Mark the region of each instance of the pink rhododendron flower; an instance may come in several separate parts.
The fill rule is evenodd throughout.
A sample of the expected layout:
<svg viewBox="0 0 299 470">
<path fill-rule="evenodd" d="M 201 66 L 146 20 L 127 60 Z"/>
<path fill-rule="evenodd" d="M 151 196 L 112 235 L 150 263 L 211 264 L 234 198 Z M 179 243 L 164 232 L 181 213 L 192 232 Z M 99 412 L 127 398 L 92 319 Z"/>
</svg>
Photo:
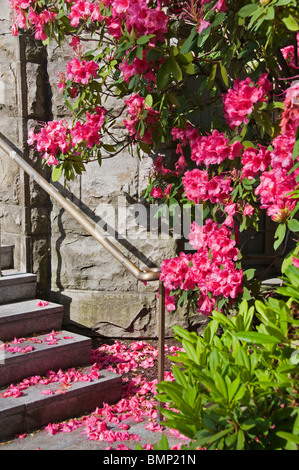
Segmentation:
<svg viewBox="0 0 299 470">
<path fill-rule="evenodd" d="M 125 82 L 129 83 L 131 78 L 137 75 L 142 75 L 143 79 L 145 79 L 149 82 L 156 82 L 156 77 L 155 73 L 156 71 L 163 61 L 163 59 L 156 62 L 158 63 L 152 62 L 147 62 L 146 55 L 147 51 L 144 49 L 142 59 L 136 56 L 130 64 L 128 59 L 126 59 L 120 64 L 119 68 L 122 72 L 123 76 Z"/>
<path fill-rule="evenodd" d="M 295 81 L 287 90 L 284 102 L 284 108 L 280 125 L 282 134 L 288 134 L 290 138 L 291 136 L 295 135 L 299 122 L 299 81 Z"/>
<path fill-rule="evenodd" d="M 75 56 L 67 65 L 67 74 L 68 78 L 76 83 L 80 83 L 86 85 L 89 81 L 91 77 L 95 78 L 97 77 L 97 73 L 99 66 L 96 62 L 92 61 L 80 60 Z"/>
<path fill-rule="evenodd" d="M 163 432 L 163 428 L 161 424 L 160 426 L 159 424 L 152 421 L 143 427 L 148 430 L 150 430 L 156 432 Z"/>
<path fill-rule="evenodd" d="M 185 192 L 188 199 L 196 204 L 199 204 L 205 201 L 209 200 L 213 203 L 221 203 L 228 199 L 229 195 L 232 190 L 231 183 L 231 179 L 223 176 L 215 176 L 209 179 L 207 171 L 196 169 L 185 172 L 185 173 L 182 179 Z"/>
<path fill-rule="evenodd" d="M 232 129 L 239 126 L 243 123 L 248 124 L 248 117 L 253 111 L 254 104 L 260 101 L 265 101 L 269 98 L 272 85 L 265 74 L 262 75 L 255 86 L 252 80 L 248 77 L 244 80 L 237 79 L 234 81 L 233 88 L 229 89 L 227 93 L 223 95 L 224 111 L 224 115 L 227 122 Z"/>
<path fill-rule="evenodd" d="M 249 204 L 246 204 L 245 208 L 244 209 L 244 216 L 249 216 L 253 215 L 255 209 L 254 208 L 254 207 Z"/>
<path fill-rule="evenodd" d="M 125 100 L 125 105 L 126 103 L 128 113 L 130 116 L 130 120 L 125 119 L 124 123 L 131 136 L 133 136 L 135 140 L 140 139 L 144 142 L 150 144 L 152 143 L 152 134 L 158 122 L 159 116 L 159 112 L 154 110 L 154 109 L 146 104 L 145 98 L 141 97 L 137 92 L 127 100 Z M 141 132 L 138 128 L 140 121 L 144 121 L 144 131 L 142 135 Z"/>
<path fill-rule="evenodd" d="M 77 144 L 85 142 L 87 147 L 91 148 L 95 145 L 99 144 L 101 139 L 100 132 L 104 122 L 106 110 L 102 107 L 96 107 L 93 114 L 87 112 L 87 118 L 85 124 L 78 120 L 73 126 L 63 120 L 57 121 L 49 121 L 37 134 L 32 130 L 29 131 L 29 136 L 28 141 L 29 145 L 35 144 L 36 148 L 39 152 L 43 152 L 43 158 L 48 165 L 55 165 L 59 164 L 59 154 L 66 154 Z"/>
<path fill-rule="evenodd" d="M 155 35 L 149 42 L 150 45 L 154 44 L 158 41 L 163 43 L 165 39 L 165 34 L 167 33 L 168 17 L 162 9 L 158 6 L 155 8 L 150 8 L 146 0 L 132 0 L 128 1 L 124 0 L 117 0 L 113 2 L 105 0 L 106 7 L 111 7 L 111 17 L 107 16 L 105 20 L 110 33 L 117 39 L 119 39 L 123 32 L 123 25 L 125 24 L 128 31 L 130 34 L 133 30 L 137 37 L 148 35 Z"/>
<path fill-rule="evenodd" d="M 298 258 L 294 256 L 293 259 L 293 265 L 297 268 L 299 268 L 299 258 Z"/>
<path fill-rule="evenodd" d="M 267 170 L 271 161 L 271 156 L 270 152 L 262 146 L 258 149 L 251 147 L 244 150 L 241 160 L 242 166 L 242 178 L 254 179 L 258 175 Z"/>
<path fill-rule="evenodd" d="M 14 36 L 18 36 L 18 29 L 16 24 L 13 24 L 12 29 L 12 35 Z"/>
<path fill-rule="evenodd" d="M 231 236 L 231 231 L 227 226 L 218 227 L 218 224 L 209 219 L 202 228 L 196 223 L 192 224 L 189 239 L 190 243 L 196 251 L 193 255 L 189 254 L 181 253 L 178 257 L 164 260 L 161 267 L 161 279 L 165 286 L 167 295 L 173 298 L 174 303 L 176 295 L 170 296 L 171 291 L 184 290 L 193 290 L 197 288 L 199 292 L 198 297 L 198 311 L 205 315 L 210 315 L 214 307 L 218 297 L 222 297 L 234 299 L 242 290 L 243 271 L 235 267 L 235 262 L 238 258 L 239 251 L 236 247 L 236 243 Z M 213 293 L 211 298 L 209 293 Z"/>
<path fill-rule="evenodd" d="M 224 134 L 214 129 L 210 135 L 202 136 L 198 133 L 196 129 L 189 126 L 185 129 L 174 128 L 172 131 L 173 140 L 180 140 L 184 146 L 185 145 L 189 144 L 191 149 L 191 159 L 199 166 L 203 163 L 207 168 L 211 165 L 218 165 L 227 159 L 232 160 L 241 156 L 244 146 L 237 140 L 230 144 L 228 137 L 227 139 Z"/>
<path fill-rule="evenodd" d="M 295 58 L 295 49 L 294 45 L 289 45 L 291 46 L 287 46 L 281 49 L 282 54 L 284 58 L 288 64 L 292 69 L 297 69 Z M 297 46 L 298 62 L 299 60 L 299 33 L 297 33 L 296 38 L 297 42 Z"/>
<path fill-rule="evenodd" d="M 54 395 L 54 392 L 52 390 L 48 389 L 46 390 L 42 390 L 40 393 L 44 395 Z"/>
<path fill-rule="evenodd" d="M 236 213 L 236 203 L 231 203 L 227 205 L 226 205 L 224 209 L 225 211 L 228 215 L 224 222 L 224 225 L 226 225 L 230 227 L 233 227 L 235 222 L 234 221 L 234 216 Z"/>
<path fill-rule="evenodd" d="M 210 25 L 211 23 L 202 19 L 199 20 L 199 26 L 198 24 L 197 30 L 198 34 L 201 34 L 203 30 L 207 29 Z"/>
<path fill-rule="evenodd" d="M 152 188 L 151 193 L 152 197 L 156 199 L 159 198 L 163 198 L 163 192 L 161 188 Z"/>
</svg>

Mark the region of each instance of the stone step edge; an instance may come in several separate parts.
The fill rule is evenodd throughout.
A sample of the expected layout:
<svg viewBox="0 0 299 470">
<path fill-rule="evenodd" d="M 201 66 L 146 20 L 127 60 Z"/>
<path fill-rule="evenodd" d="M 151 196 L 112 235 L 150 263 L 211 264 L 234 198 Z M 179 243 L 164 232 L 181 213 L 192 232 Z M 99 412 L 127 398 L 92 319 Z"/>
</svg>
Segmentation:
<svg viewBox="0 0 299 470">
<path fill-rule="evenodd" d="M 52 302 L 46 302 L 40 299 L 37 298 L 33 299 L 21 300 L 5 304 L 0 304 L 0 341 L 8 342 L 16 337 L 21 337 L 39 334 L 43 332 L 49 332 L 53 330 L 58 330 L 62 328 L 63 318 L 63 306 Z"/>
<path fill-rule="evenodd" d="M 63 310 L 63 306 L 59 304 L 42 300 L 38 298 L 33 299 L 27 299 L 9 303 L 10 304 L 0 304 L 0 323 L 5 321 L 5 318 L 16 319 L 23 315 L 29 316 L 31 315 L 35 315 L 39 313 L 42 315 L 46 315 L 50 312 L 54 313 L 59 312 Z"/>
<path fill-rule="evenodd" d="M 90 338 L 64 330 L 57 332 L 52 332 L 41 335 L 33 336 L 20 344 L 16 344 L 11 342 L 7 342 L 2 345 L 0 360 L 0 387 L 14 383 L 34 374 L 39 375 L 44 374 L 49 370 L 62 369 L 89 363 L 92 341 Z M 20 346 L 23 349 L 29 346 L 35 348 L 27 352 L 13 352 L 3 348 L 7 344 L 12 347 L 16 347 Z M 57 344 L 47 344 L 46 338 L 53 338 L 57 339 Z M 35 342 L 40 340 L 41 343 Z"/>
<path fill-rule="evenodd" d="M 13 437 L 17 434 L 27 433 L 41 428 L 49 424 L 72 418 L 77 418 L 83 414 L 88 413 L 96 409 L 96 407 L 102 407 L 104 403 L 113 404 L 119 401 L 121 397 L 122 376 L 106 370 L 100 370 L 100 377 L 89 382 L 73 382 L 69 388 L 63 393 L 55 393 L 58 389 L 58 383 L 53 383 L 46 385 L 41 385 L 31 386 L 27 389 L 23 391 L 23 396 L 16 398 L 0 398 L 0 440 L 6 440 Z M 43 389 L 52 390 L 54 394 L 50 395 L 40 394 Z"/>
<path fill-rule="evenodd" d="M 10 286 L 22 283 L 26 283 L 35 282 L 37 281 L 37 276 L 36 274 L 28 273 L 23 273 L 13 270 L 8 269 L 10 270 L 5 270 L 2 272 L 2 276 L 0 278 L 0 287 Z"/>
</svg>

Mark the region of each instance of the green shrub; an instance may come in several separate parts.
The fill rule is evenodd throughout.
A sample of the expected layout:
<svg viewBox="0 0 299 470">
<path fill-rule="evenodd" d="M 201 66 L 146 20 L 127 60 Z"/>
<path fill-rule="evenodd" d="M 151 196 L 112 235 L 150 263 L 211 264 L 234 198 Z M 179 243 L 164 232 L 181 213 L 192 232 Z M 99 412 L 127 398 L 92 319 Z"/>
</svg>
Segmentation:
<svg viewBox="0 0 299 470">
<path fill-rule="evenodd" d="M 297 450 L 299 443 L 299 416 L 298 412 L 299 400 L 299 346 L 298 327 L 299 321 L 295 302 L 299 302 L 299 269 L 290 265 L 284 273 L 283 286 L 277 289 L 276 294 L 263 302 L 258 300 L 251 306 L 247 300 L 243 300 L 236 316 L 229 318 L 217 311 L 213 312 L 211 320 L 201 336 L 177 326 L 172 329 L 185 350 L 172 358 L 175 363 L 173 373 L 175 378 L 173 382 L 164 381 L 158 386 L 159 400 L 165 404 L 162 411 L 166 426 L 176 429 L 193 440 L 187 449 L 195 449 L 199 448 L 227 450 L 283 450 Z"/>
</svg>

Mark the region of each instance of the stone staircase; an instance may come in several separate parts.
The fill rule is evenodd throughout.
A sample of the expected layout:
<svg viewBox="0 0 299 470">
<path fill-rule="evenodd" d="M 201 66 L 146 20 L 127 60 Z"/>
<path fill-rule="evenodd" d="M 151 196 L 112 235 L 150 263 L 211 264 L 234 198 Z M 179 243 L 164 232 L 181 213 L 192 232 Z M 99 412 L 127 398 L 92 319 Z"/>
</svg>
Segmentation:
<svg viewBox="0 0 299 470">
<path fill-rule="evenodd" d="M 62 326 L 63 316 L 63 307 L 54 303 L 42 301 L 36 297 L 36 275 L 18 272 L 13 269 L 13 246 L 5 245 L 1 247 L 2 276 L 0 281 L 0 441 L 4 441 L 21 434 L 31 432 L 52 423 L 93 411 L 97 407 L 101 407 L 104 403 L 113 404 L 121 398 L 121 376 L 101 369 L 98 378 L 90 362 L 91 338 L 63 330 Z M 52 381 L 46 384 L 34 383 L 34 376 L 45 377 L 50 370 L 57 374 L 62 371 L 75 371 L 79 371 L 82 380 L 65 383 Z M 20 383 L 24 385 L 19 397 L 14 396 L 14 389 L 20 390 Z M 88 374 L 91 379 L 86 381 Z M 30 386 L 25 385 L 30 381 Z"/>
</svg>

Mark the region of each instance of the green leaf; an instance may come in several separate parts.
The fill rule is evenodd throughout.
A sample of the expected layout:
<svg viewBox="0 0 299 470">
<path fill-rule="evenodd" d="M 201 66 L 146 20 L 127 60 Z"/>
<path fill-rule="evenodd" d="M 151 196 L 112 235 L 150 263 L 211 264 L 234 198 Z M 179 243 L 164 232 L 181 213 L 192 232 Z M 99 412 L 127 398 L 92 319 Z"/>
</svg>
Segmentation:
<svg viewBox="0 0 299 470">
<path fill-rule="evenodd" d="M 181 81 L 183 77 L 181 68 L 180 67 L 173 56 L 171 56 L 169 60 L 170 62 L 170 69 L 173 76 L 177 81 Z"/>
<path fill-rule="evenodd" d="M 184 43 L 181 49 L 181 53 L 184 54 L 188 53 L 192 48 L 197 38 L 198 34 L 196 28 L 193 28 L 192 32 L 191 30 L 191 33 Z"/>
<path fill-rule="evenodd" d="M 196 71 L 195 68 L 194 64 L 192 62 L 187 65 L 184 65 L 183 63 L 182 67 L 185 73 L 189 75 L 194 75 Z"/>
<path fill-rule="evenodd" d="M 102 145 L 105 150 L 111 153 L 115 152 L 116 150 L 114 146 L 112 146 L 114 145 L 104 144 Z"/>
<path fill-rule="evenodd" d="M 249 17 L 250 16 L 257 10 L 258 6 L 258 4 L 256 3 L 252 4 L 250 4 L 246 5 L 239 10 L 238 15 L 243 18 Z"/>
<path fill-rule="evenodd" d="M 168 85 L 170 77 L 171 71 L 170 62 L 168 58 L 167 60 L 165 60 L 159 70 L 158 70 L 156 82 L 159 89 L 164 89 Z"/>
<path fill-rule="evenodd" d="M 197 356 L 196 351 L 192 345 L 190 343 L 183 340 L 182 343 L 184 349 L 189 358 L 196 363 L 197 363 Z"/>
<path fill-rule="evenodd" d="M 143 60 L 143 48 L 142 46 L 138 46 L 137 49 L 136 56 L 139 60 Z"/>
<path fill-rule="evenodd" d="M 245 437 L 244 433 L 240 428 L 237 433 L 237 441 L 236 448 L 237 450 L 241 450 L 244 449 L 245 441 Z"/>
<path fill-rule="evenodd" d="M 159 442 L 158 446 L 158 450 L 170 450 L 169 444 L 167 438 L 163 433 L 162 436 Z"/>
<path fill-rule="evenodd" d="M 229 84 L 229 83 L 227 71 L 223 64 L 221 64 L 220 67 L 221 76 L 224 83 L 228 88 Z"/>
<path fill-rule="evenodd" d="M 154 37 L 156 35 L 152 34 L 149 34 L 151 35 L 145 35 L 138 38 L 136 42 L 138 45 L 142 45 L 148 43 L 150 39 Z"/>
<path fill-rule="evenodd" d="M 287 4 L 291 3 L 293 4 L 293 0 L 278 0 L 275 4 L 275 6 L 280 6 L 289 5 Z"/>
<path fill-rule="evenodd" d="M 148 94 L 145 99 L 145 102 L 147 106 L 152 107 L 153 105 L 153 98 L 151 94 Z"/>
<path fill-rule="evenodd" d="M 147 144 L 143 142 L 140 142 L 139 145 L 140 149 L 144 152 L 148 154 L 151 154 L 152 150 L 150 146 L 150 145 Z"/>
<path fill-rule="evenodd" d="M 215 434 L 209 437 L 208 440 L 209 443 L 212 443 L 223 437 L 228 434 L 235 431 L 234 430 L 233 427 L 231 427 L 225 430 Z"/>
<path fill-rule="evenodd" d="M 217 69 L 217 65 L 219 64 L 215 63 L 217 64 L 213 64 L 211 69 L 207 85 L 207 88 L 210 89 L 212 88 L 216 75 Z"/>
<path fill-rule="evenodd" d="M 245 332 L 238 332 L 236 333 L 236 337 L 241 341 L 249 342 L 259 344 L 276 344 L 280 342 L 281 340 L 270 335 L 260 333 L 256 332 L 247 332 L 243 331 Z"/>
<path fill-rule="evenodd" d="M 293 16 L 289 14 L 287 17 L 282 18 L 283 23 L 284 23 L 288 30 L 292 31 L 297 32 L 299 28 L 298 22 L 296 20 Z"/>
<path fill-rule="evenodd" d="M 293 159 L 295 160 L 296 158 L 299 154 L 299 140 L 296 140 L 293 148 Z"/>
<path fill-rule="evenodd" d="M 277 240 L 274 243 L 274 249 L 276 250 L 281 244 L 283 242 L 286 231 L 286 226 L 284 223 L 280 223 L 277 228 L 274 236 Z"/>
<path fill-rule="evenodd" d="M 228 387 L 229 399 L 230 403 L 232 401 L 239 387 L 240 383 L 240 376 L 238 375 L 236 379 L 232 382 L 230 387 Z"/>
<path fill-rule="evenodd" d="M 250 268 L 252 269 L 246 269 L 248 270 L 244 271 L 244 275 L 246 276 L 247 280 L 251 280 L 254 276 L 255 274 L 255 270 L 256 272 L 255 268 Z"/>
<path fill-rule="evenodd" d="M 298 445 L 299 445 L 299 435 L 297 435 L 283 431 L 280 431 L 276 433 L 276 435 L 282 438 L 295 443 Z"/>
<path fill-rule="evenodd" d="M 63 163 L 61 163 L 53 168 L 51 178 L 52 176 L 52 181 L 55 182 L 59 180 L 61 178 L 63 170 Z"/>
<path fill-rule="evenodd" d="M 230 328 L 234 330 L 235 330 L 235 326 L 233 324 L 225 315 L 220 312 L 216 311 L 213 311 L 212 316 L 213 320 L 215 320 L 222 324 L 223 325 L 225 325 Z"/>
<path fill-rule="evenodd" d="M 293 232 L 298 232 L 299 230 L 299 221 L 296 219 L 292 219 L 288 221 L 288 228 Z"/>
</svg>

